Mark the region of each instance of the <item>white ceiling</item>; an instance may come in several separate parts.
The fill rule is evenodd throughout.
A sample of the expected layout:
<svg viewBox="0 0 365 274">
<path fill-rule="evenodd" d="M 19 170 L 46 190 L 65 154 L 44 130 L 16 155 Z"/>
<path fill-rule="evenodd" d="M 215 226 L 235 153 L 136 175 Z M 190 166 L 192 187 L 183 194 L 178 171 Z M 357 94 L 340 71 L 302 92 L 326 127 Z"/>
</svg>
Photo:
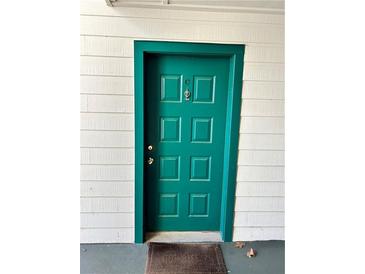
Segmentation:
<svg viewBox="0 0 365 274">
<path fill-rule="evenodd" d="M 105 0 L 109 6 L 130 7 L 158 7 L 167 8 L 182 9 L 205 10 L 213 10 L 236 11 L 262 12 L 269 13 L 284 13 L 284 0 L 215 0 Z"/>
</svg>

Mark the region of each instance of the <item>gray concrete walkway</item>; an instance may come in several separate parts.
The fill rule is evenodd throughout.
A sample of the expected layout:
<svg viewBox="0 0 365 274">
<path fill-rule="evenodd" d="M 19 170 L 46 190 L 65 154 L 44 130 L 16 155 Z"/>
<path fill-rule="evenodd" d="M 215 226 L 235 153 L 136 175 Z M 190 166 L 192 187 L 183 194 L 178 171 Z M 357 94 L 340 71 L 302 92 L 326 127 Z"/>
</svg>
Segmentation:
<svg viewBox="0 0 365 274">
<path fill-rule="evenodd" d="M 141 245 L 129 244 L 81 244 L 80 249 L 80 262 L 81 274 L 143 274 L 144 272 L 147 256 L 147 247 L 145 244 Z M 221 247 L 223 252 L 226 265 L 230 274 L 284 274 L 284 261 L 285 245 L 284 241 L 259 241 L 255 242 L 247 242 L 243 249 L 235 248 L 233 243 L 221 243 Z M 247 258 L 246 253 L 250 247 L 254 248 L 258 253 L 255 258 Z"/>
</svg>

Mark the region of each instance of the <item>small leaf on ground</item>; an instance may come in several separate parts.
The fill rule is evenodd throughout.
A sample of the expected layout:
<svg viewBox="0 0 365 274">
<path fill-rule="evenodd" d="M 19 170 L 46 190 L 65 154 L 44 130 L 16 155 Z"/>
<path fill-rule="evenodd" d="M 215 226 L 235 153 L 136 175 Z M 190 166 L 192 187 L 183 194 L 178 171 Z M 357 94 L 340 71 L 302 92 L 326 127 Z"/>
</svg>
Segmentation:
<svg viewBox="0 0 365 274">
<path fill-rule="evenodd" d="M 249 258 L 254 257 L 256 256 L 257 252 L 252 248 L 251 247 L 249 251 L 247 251 L 247 255 Z"/>
<path fill-rule="evenodd" d="M 246 244 L 242 241 L 239 241 L 235 242 L 235 247 L 238 248 L 243 248 L 245 245 Z"/>
</svg>

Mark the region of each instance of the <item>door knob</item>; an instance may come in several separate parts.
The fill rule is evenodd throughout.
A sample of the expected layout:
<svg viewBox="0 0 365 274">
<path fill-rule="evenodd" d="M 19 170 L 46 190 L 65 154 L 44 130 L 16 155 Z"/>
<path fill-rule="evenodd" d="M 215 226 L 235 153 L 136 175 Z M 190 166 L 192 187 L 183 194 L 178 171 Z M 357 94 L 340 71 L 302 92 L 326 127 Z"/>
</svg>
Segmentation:
<svg viewBox="0 0 365 274">
<path fill-rule="evenodd" d="M 149 157 L 147 161 L 149 165 L 152 165 L 154 161 L 154 159 L 150 157 Z"/>
</svg>

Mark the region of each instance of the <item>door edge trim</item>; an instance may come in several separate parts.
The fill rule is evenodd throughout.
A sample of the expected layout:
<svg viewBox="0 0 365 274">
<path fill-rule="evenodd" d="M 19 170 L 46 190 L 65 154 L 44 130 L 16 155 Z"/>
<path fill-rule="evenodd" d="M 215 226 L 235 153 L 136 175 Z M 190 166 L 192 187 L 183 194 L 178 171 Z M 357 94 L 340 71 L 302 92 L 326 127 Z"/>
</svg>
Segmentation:
<svg viewBox="0 0 365 274">
<path fill-rule="evenodd" d="M 135 110 L 135 218 L 134 243 L 143 243 L 145 234 L 144 227 L 145 223 L 144 200 L 144 114 L 144 58 L 147 53 L 168 54 L 186 54 L 216 56 L 225 56 L 230 58 L 229 84 L 228 88 L 227 109 L 224 151 L 224 157 L 222 191 L 220 226 L 221 237 L 224 242 L 228 242 L 232 241 L 233 232 L 234 212 L 237 166 L 241 104 L 243 77 L 243 72 L 245 45 L 241 44 L 222 44 L 200 43 L 157 41 L 134 40 L 134 62 Z"/>
</svg>

